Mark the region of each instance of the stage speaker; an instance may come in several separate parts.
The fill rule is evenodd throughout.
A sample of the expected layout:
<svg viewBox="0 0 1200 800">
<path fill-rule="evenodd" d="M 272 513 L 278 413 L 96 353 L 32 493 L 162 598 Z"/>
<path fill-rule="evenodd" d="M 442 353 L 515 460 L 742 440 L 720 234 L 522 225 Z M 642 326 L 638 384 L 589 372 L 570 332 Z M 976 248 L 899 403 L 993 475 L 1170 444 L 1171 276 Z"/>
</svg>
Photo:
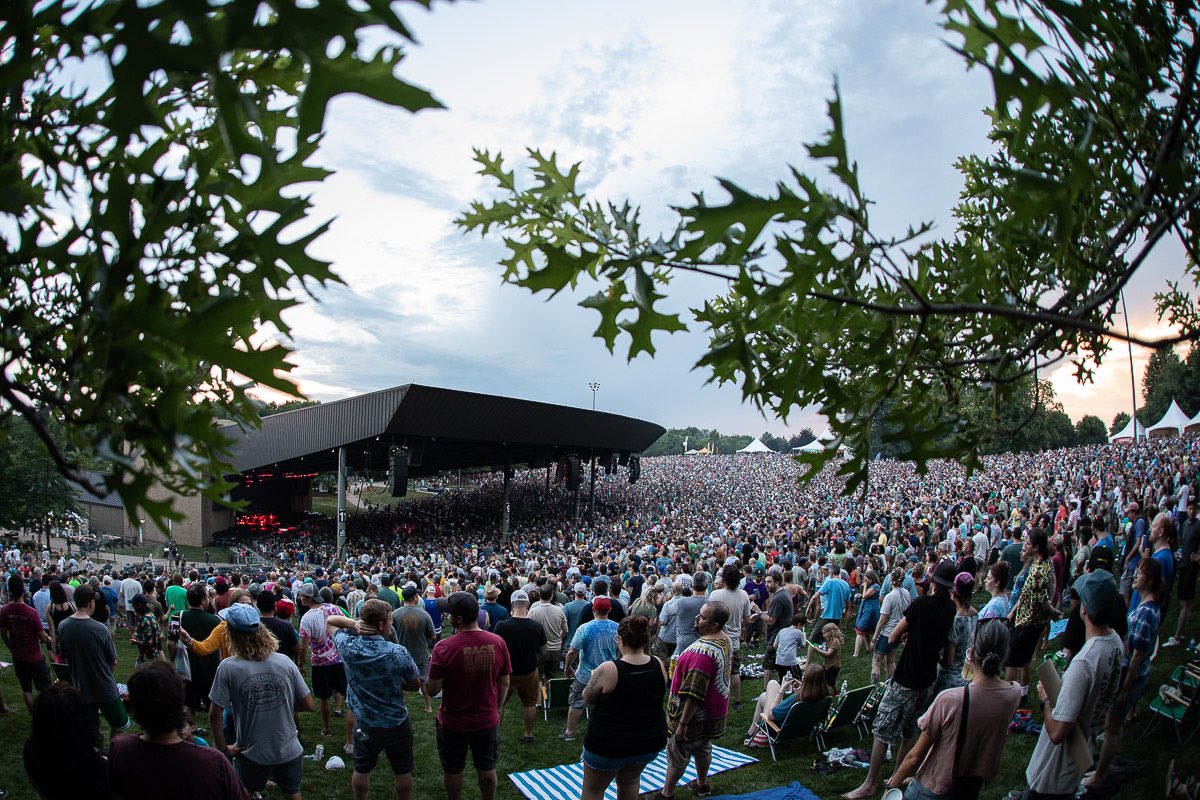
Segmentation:
<svg viewBox="0 0 1200 800">
<path fill-rule="evenodd" d="M 407 448 L 400 448 L 392 453 L 391 466 L 389 474 L 389 492 L 392 497 L 403 497 L 407 492 L 407 483 L 409 471 L 409 452 Z"/>
<path fill-rule="evenodd" d="M 629 480 L 631 484 L 636 482 L 641 477 L 640 457 L 636 456 L 631 456 L 629 460 Z"/>
<path fill-rule="evenodd" d="M 568 473 L 567 488 L 571 490 L 579 489 L 582 481 L 582 475 L 580 459 L 576 456 L 573 456 L 568 459 Z"/>
</svg>

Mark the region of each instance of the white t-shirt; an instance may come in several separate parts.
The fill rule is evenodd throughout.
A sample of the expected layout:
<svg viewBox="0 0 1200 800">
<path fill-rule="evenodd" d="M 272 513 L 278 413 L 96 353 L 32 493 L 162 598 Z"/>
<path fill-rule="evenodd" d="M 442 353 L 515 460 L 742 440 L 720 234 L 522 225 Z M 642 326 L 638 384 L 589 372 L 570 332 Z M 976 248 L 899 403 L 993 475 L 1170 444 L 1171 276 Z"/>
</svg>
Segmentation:
<svg viewBox="0 0 1200 800">
<path fill-rule="evenodd" d="M 709 601 L 719 601 L 726 605 L 731 613 L 724 627 L 725 631 L 731 641 L 731 652 L 736 652 L 739 648 L 742 625 L 749 622 L 750 612 L 750 599 L 747 593 L 741 589 L 731 590 L 724 588 L 711 591 Z"/>
<path fill-rule="evenodd" d="M 880 611 L 881 615 L 887 615 L 888 619 L 879 634 L 886 639 L 891 633 L 902 618 L 912 599 L 907 589 L 901 586 L 892 588 L 883 600 Z"/>
</svg>

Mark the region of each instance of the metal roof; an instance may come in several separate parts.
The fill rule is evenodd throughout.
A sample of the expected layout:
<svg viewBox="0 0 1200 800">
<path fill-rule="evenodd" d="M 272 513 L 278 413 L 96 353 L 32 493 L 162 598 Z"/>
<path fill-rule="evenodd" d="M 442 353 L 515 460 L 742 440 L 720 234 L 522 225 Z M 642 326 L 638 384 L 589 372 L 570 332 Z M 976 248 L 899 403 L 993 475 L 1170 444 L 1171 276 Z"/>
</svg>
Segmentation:
<svg viewBox="0 0 1200 800">
<path fill-rule="evenodd" d="M 654 423 L 609 413 L 526 400 L 411 384 L 264 417 L 260 429 L 228 431 L 235 439 L 232 462 L 239 473 L 268 469 L 319 472 L 336 470 L 338 447 L 346 446 L 349 467 L 384 469 L 393 446 L 410 447 L 410 476 L 421 476 L 456 468 L 499 467 L 509 463 L 543 463 L 572 454 L 583 456 L 641 452 L 664 434 L 664 428 Z"/>
<path fill-rule="evenodd" d="M 94 505 L 120 509 L 124 508 L 122 499 L 114 490 L 99 498 L 79 483 L 72 481 L 67 481 L 75 495 L 76 500 L 82 505 Z M 86 470 L 82 473 L 93 486 L 102 487 L 107 476 L 104 472 Z"/>
</svg>

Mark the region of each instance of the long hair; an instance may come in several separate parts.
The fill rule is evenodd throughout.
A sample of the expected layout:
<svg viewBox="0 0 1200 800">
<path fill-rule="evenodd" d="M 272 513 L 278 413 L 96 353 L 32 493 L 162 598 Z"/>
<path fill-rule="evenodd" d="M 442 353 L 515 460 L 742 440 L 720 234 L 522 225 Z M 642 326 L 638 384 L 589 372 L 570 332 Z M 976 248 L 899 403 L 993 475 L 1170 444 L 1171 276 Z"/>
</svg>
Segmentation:
<svg viewBox="0 0 1200 800">
<path fill-rule="evenodd" d="M 273 653 L 277 652 L 279 641 L 272 632 L 261 624 L 255 631 L 247 632 L 236 631 L 231 627 L 227 628 L 227 632 L 230 648 L 233 654 L 241 659 L 258 662 L 264 661 Z"/>
<path fill-rule="evenodd" d="M 831 693 L 827 682 L 824 667 L 814 662 L 807 665 L 804 670 L 798 702 L 812 702 L 827 698 Z"/>
<path fill-rule="evenodd" d="M 73 770 L 76 765 L 90 765 L 92 756 L 100 742 L 98 715 L 89 709 L 80 691 L 70 684 L 59 682 L 51 685 L 39 693 L 34 703 L 31 727 L 31 741 L 35 750 L 43 754 L 51 754 L 62 759 L 60 763 Z"/>
</svg>

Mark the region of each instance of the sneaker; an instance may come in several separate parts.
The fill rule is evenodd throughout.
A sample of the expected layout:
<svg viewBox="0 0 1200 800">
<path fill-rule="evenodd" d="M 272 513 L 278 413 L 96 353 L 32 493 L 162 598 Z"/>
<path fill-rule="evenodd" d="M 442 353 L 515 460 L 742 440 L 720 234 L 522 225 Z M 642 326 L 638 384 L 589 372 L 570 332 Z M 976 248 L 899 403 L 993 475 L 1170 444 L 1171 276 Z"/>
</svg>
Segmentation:
<svg viewBox="0 0 1200 800">
<path fill-rule="evenodd" d="M 521 739 L 521 744 L 531 744 L 535 741 L 533 736 L 523 736 Z"/>
<path fill-rule="evenodd" d="M 351 744 L 345 744 L 343 750 L 348 755 L 354 755 L 354 746 Z"/>
<path fill-rule="evenodd" d="M 1166 642 L 1162 644 L 1162 647 L 1171 647 L 1178 646 L 1182 643 L 1179 639 L 1172 635 Z"/>
<path fill-rule="evenodd" d="M 558 735 L 561 740 L 569 742 L 576 740 L 576 734 L 572 732 L 565 731 Z"/>
</svg>

